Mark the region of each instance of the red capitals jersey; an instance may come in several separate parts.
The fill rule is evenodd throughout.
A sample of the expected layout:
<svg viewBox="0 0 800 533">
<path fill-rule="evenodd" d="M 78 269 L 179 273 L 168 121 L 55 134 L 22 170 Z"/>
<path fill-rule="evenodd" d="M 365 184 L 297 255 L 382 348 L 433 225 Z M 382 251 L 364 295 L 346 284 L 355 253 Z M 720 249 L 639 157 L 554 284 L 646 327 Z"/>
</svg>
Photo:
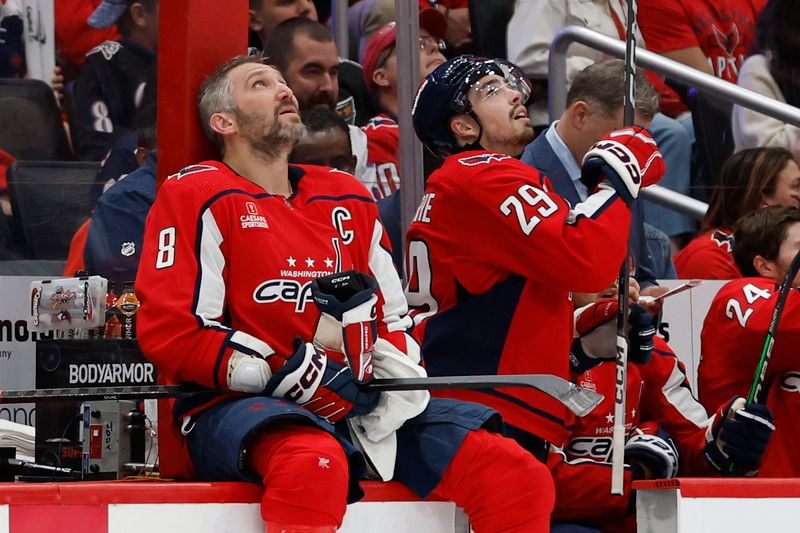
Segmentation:
<svg viewBox="0 0 800 533">
<path fill-rule="evenodd" d="M 638 21 L 648 50 L 661 53 L 694 47 L 699 47 L 708 59 L 712 72 L 718 77 L 731 82 L 737 82 L 739 69 L 749 50 L 755 34 L 755 24 L 767 0 L 639 0 Z"/>
<path fill-rule="evenodd" d="M 549 184 L 535 169 L 509 156 L 495 152 L 467 151 L 449 157 L 431 177 L 407 236 L 406 266 L 409 280 L 406 292 L 429 375 L 552 374 L 569 379 L 568 353 L 572 340 L 572 306 L 569 291 L 595 292 L 611 283 L 625 255 L 631 212 L 614 191 L 603 189 L 572 209 L 565 200 L 550 191 Z M 516 388 L 480 391 L 447 391 L 446 396 L 482 403 L 500 411 L 508 423 L 552 442 L 559 442 L 572 431 L 572 415 L 561 403 L 532 389 Z"/>
<path fill-rule="evenodd" d="M 574 382 L 580 386 L 594 390 L 604 395 L 603 401 L 589 414 L 576 420 L 573 432 L 562 445 L 552 447 L 548 462 L 555 482 L 557 497 L 553 516 L 554 520 L 577 521 L 599 527 L 606 531 L 628 530 L 635 531 L 635 523 L 631 521 L 620 523 L 619 519 L 626 516 L 630 508 L 628 499 L 610 495 L 613 422 L 616 366 L 614 362 L 605 362 L 575 378 Z M 655 347 L 651 361 L 646 364 L 629 364 L 627 374 L 626 431 L 645 422 L 657 422 L 672 437 L 678 447 L 680 459 L 680 475 L 712 475 L 702 455 L 706 443 L 705 432 L 709 422 L 705 409 L 693 396 L 682 364 L 662 338 L 656 337 L 654 341 Z M 625 494 L 631 494 L 631 471 L 625 468 Z"/>
<path fill-rule="evenodd" d="M 734 279 L 743 277 L 734 261 L 732 253 L 733 235 L 730 230 L 720 228 L 702 234 L 693 239 L 687 246 L 675 255 L 674 262 L 677 274 L 680 279 Z"/>
<path fill-rule="evenodd" d="M 730 282 L 722 287 L 712 303 L 705 320 L 701 336 L 701 349 L 702 357 L 698 370 L 699 397 L 704 406 L 711 412 L 735 395 L 747 397 L 764 344 L 768 327 L 778 295 L 778 283 L 764 278 L 742 278 Z M 774 417 L 776 427 L 764 457 L 759 477 L 800 477 L 800 459 L 796 448 L 800 434 L 796 420 L 800 412 L 800 359 L 797 348 L 800 343 L 800 294 L 796 288 L 791 290 L 786 301 L 767 370 L 762 395 Z"/>
<path fill-rule="evenodd" d="M 367 146 L 368 158 L 367 165 L 369 176 L 375 176 L 364 183 L 376 199 L 387 197 L 399 188 L 399 166 L 398 162 L 399 150 L 399 126 L 395 120 L 384 113 L 371 118 L 362 129 L 367 136 L 368 142 Z"/>
<path fill-rule="evenodd" d="M 227 390 L 227 364 L 234 351 L 266 357 L 274 372 L 293 352 L 294 337 L 311 340 L 319 313 L 312 300 L 309 284 L 314 278 L 350 268 L 372 274 L 379 282 L 378 307 L 379 335 L 405 353 L 418 349 L 415 342 L 405 335 L 407 308 L 376 207 L 368 192 L 351 175 L 323 167 L 289 166 L 289 178 L 294 191 L 291 197 L 274 196 L 220 162 L 210 161 L 188 167 L 167 179 L 161 186 L 147 222 L 135 290 L 142 304 L 136 321 L 141 349 L 158 367 L 160 376 L 169 380 L 194 382 L 217 391 Z"/>
</svg>

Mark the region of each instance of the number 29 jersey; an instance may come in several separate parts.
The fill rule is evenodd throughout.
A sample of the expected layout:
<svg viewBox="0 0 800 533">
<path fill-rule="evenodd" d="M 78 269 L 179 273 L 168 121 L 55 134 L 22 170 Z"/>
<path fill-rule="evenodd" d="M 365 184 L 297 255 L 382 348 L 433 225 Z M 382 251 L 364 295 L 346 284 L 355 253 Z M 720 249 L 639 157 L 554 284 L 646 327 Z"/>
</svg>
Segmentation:
<svg viewBox="0 0 800 533">
<path fill-rule="evenodd" d="M 572 336 L 572 304 L 569 291 L 596 292 L 612 283 L 625 255 L 630 218 L 628 207 L 614 191 L 605 187 L 574 208 L 550 190 L 548 183 L 535 169 L 509 156 L 497 152 L 469 151 L 450 156 L 429 178 L 425 192 L 407 236 L 406 271 L 409 277 L 406 292 L 429 375 L 550 374 L 569 379 L 568 357 Z M 572 415 L 560 402 L 530 388 L 505 389 L 443 392 L 449 397 L 482 403 L 498 410 L 509 424 L 551 442 L 561 442 L 572 430 Z"/>
<path fill-rule="evenodd" d="M 704 322 L 701 338 L 701 361 L 698 368 L 699 399 L 709 412 L 713 412 L 734 395 L 747 397 L 761 355 L 770 321 L 779 293 L 779 284 L 772 280 L 761 278 L 743 278 L 729 282 L 720 289 L 712 303 Z M 797 444 L 800 437 L 797 421 L 800 411 L 800 293 L 794 287 L 788 294 L 766 373 L 762 397 L 773 414 L 776 427 L 764 457 L 758 477 L 800 477 L 800 456 L 797 452 Z"/>
</svg>

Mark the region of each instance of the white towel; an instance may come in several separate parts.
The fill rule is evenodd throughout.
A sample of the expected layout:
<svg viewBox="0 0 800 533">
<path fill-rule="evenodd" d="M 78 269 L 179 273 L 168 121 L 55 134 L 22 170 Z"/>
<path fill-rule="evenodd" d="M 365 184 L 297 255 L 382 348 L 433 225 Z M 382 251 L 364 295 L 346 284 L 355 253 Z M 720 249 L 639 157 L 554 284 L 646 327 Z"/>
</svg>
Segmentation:
<svg viewBox="0 0 800 533">
<path fill-rule="evenodd" d="M 376 469 L 381 478 L 385 481 L 391 480 L 393 475 L 397 445 L 395 431 L 401 427 L 405 421 L 418 415 L 427 407 L 430 395 L 426 389 L 414 391 L 403 391 L 381 392 L 377 407 L 367 415 L 357 416 L 349 420 L 351 434 Z M 418 355 L 413 353 L 409 354 L 404 353 L 388 342 L 378 337 L 373 350 L 374 377 L 379 378 L 412 378 L 427 377 L 426 370 L 414 361 L 419 360 Z M 411 343 L 412 350 L 417 349 L 416 344 Z"/>
</svg>

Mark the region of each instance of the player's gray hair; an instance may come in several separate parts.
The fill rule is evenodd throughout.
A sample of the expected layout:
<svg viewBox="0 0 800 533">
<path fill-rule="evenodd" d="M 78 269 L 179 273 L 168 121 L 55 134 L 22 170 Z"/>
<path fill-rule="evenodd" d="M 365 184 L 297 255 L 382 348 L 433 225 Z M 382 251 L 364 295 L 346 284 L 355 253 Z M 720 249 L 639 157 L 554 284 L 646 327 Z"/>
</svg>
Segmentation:
<svg viewBox="0 0 800 533">
<path fill-rule="evenodd" d="M 578 101 L 585 101 L 600 108 L 605 115 L 612 115 L 624 106 L 624 89 L 625 65 L 623 60 L 614 59 L 593 64 L 577 74 L 573 80 L 567 96 L 567 107 Z M 652 119 L 658 110 L 659 104 L 659 97 L 657 92 L 646 79 L 642 71 L 638 70 L 635 79 L 635 109 L 643 119 Z"/>
<path fill-rule="evenodd" d="M 251 63 L 270 64 L 266 56 L 260 55 L 249 56 L 241 55 L 232 58 L 222 65 L 205 79 L 200 87 L 198 97 L 198 111 L 201 124 L 205 134 L 220 150 L 224 149 L 223 138 L 210 127 L 210 119 L 213 114 L 221 112 L 237 112 L 238 108 L 233 98 L 233 86 L 227 76 L 230 71 L 241 65 Z"/>
</svg>

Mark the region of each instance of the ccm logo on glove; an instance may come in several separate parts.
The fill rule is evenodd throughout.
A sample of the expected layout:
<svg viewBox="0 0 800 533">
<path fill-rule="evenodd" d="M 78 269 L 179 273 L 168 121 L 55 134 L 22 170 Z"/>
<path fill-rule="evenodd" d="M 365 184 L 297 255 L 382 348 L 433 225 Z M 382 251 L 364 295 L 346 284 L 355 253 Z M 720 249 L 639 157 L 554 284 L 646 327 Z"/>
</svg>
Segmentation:
<svg viewBox="0 0 800 533">
<path fill-rule="evenodd" d="M 298 380 L 284 395 L 285 398 L 295 402 L 298 402 L 306 392 L 316 387 L 322 371 L 324 367 L 325 359 L 324 352 L 312 351 L 309 365 L 305 369 L 305 371 Z"/>
</svg>

